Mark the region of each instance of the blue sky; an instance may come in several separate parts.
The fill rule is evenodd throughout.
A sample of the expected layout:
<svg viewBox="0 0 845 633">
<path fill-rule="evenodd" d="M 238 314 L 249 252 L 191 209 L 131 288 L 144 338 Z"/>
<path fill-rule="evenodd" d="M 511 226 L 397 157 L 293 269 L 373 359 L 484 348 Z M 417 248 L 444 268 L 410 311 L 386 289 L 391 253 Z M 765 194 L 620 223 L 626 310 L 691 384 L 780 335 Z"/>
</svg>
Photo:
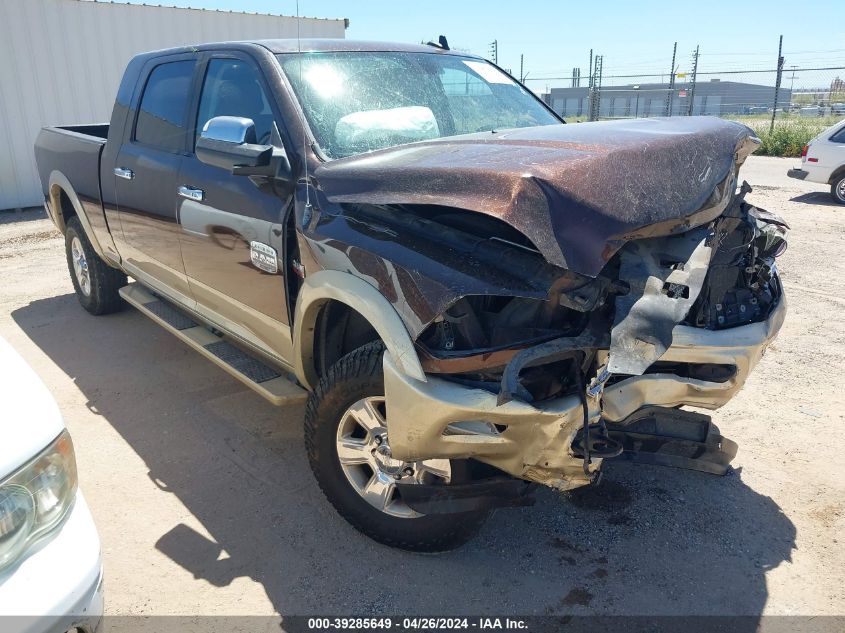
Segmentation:
<svg viewBox="0 0 845 633">
<path fill-rule="evenodd" d="M 300 15 L 350 18 L 346 38 L 417 42 L 446 34 L 451 46 L 486 56 L 489 42 L 498 40 L 500 65 L 518 75 L 520 53 L 524 53 L 528 79 L 569 75 L 573 66 L 581 66 L 582 75 L 587 75 L 589 48 L 604 55 L 604 74 L 668 71 L 673 42 L 677 40 L 679 71 L 687 70 L 694 45 L 701 45 L 700 71 L 775 67 L 778 35 L 783 34 L 787 70 L 791 64 L 808 67 L 845 65 L 845 3 L 841 0 L 814 0 L 810 3 L 749 0 L 661 1 L 581 0 L 577 2 L 546 0 L 499 1 L 457 0 L 431 0 L 407 2 L 400 0 L 299 0 Z M 161 4 L 293 15 L 296 11 L 296 0 L 161 0 Z M 543 81 L 529 84 L 536 90 Z"/>
</svg>

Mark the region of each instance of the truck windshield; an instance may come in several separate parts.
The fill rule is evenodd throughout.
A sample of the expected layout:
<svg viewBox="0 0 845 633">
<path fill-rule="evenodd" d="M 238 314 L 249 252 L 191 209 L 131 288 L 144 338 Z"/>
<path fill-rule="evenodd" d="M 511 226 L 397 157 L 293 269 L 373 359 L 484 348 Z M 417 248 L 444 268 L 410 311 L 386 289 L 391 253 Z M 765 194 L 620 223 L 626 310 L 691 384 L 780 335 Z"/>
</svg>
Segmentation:
<svg viewBox="0 0 845 633">
<path fill-rule="evenodd" d="M 470 133 L 560 123 L 536 97 L 494 66 L 480 59 L 432 53 L 372 52 L 317 52 L 313 53 L 278 55 L 280 63 L 299 100 L 312 131 L 324 152 L 332 159 L 411 142 Z"/>
</svg>

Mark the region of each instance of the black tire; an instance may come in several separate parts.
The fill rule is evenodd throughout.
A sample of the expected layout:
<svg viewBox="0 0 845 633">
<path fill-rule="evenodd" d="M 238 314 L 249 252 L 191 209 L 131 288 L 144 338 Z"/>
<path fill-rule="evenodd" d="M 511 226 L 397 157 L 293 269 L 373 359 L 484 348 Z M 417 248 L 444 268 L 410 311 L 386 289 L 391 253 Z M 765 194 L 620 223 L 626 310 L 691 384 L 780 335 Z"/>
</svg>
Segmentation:
<svg viewBox="0 0 845 633">
<path fill-rule="evenodd" d="M 78 299 L 83 308 L 93 315 L 100 315 L 112 313 L 120 310 L 124 306 L 118 291 L 127 284 L 127 277 L 123 272 L 111 267 L 99 257 L 93 248 L 78 218 L 74 216 L 68 220 L 65 235 L 67 264 L 71 279 Z M 88 293 L 83 290 L 83 283 L 75 269 L 73 250 L 74 240 L 78 240 L 83 253 L 88 275 Z"/>
<path fill-rule="evenodd" d="M 382 359 L 385 347 L 381 342 L 373 342 L 351 352 L 331 367 L 310 396 L 306 406 L 304 427 L 306 447 L 311 468 L 323 493 L 342 517 L 361 532 L 382 544 L 406 550 L 426 552 L 446 551 L 463 545 L 477 533 L 489 514 L 485 511 L 456 514 L 422 515 L 412 518 L 395 517 L 382 511 L 369 504 L 352 486 L 343 471 L 337 453 L 337 432 L 341 419 L 350 406 L 365 397 L 384 395 Z M 452 459 L 452 481 L 466 478 L 462 463 Z"/>
<path fill-rule="evenodd" d="M 836 179 L 831 185 L 831 194 L 835 201 L 841 204 L 845 204 L 845 173 Z"/>
</svg>

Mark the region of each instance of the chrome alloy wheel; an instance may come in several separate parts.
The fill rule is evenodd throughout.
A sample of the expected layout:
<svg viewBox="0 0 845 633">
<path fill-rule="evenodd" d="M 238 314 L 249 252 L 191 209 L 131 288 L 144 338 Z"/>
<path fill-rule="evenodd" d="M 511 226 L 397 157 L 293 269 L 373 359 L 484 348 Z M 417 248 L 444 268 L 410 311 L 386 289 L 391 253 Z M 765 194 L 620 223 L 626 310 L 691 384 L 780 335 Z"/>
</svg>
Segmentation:
<svg viewBox="0 0 845 633">
<path fill-rule="evenodd" d="M 380 511 L 392 516 L 403 518 L 413 518 L 422 516 L 402 501 L 395 483 L 429 483 L 449 482 L 451 477 L 451 467 L 449 459 L 432 459 L 415 462 L 405 462 L 392 457 L 388 441 L 387 424 L 385 416 L 385 400 L 383 396 L 364 398 L 351 405 L 344 414 L 338 426 L 336 444 L 338 458 L 344 474 L 357 493 L 371 505 Z"/>
<path fill-rule="evenodd" d="M 88 265 L 81 242 L 78 237 L 74 236 L 71 243 L 71 253 L 74 273 L 82 293 L 87 297 L 91 295 L 91 283 Z"/>
<path fill-rule="evenodd" d="M 845 202 L 845 178 L 841 178 L 836 188 L 836 196 L 841 202 Z"/>
</svg>

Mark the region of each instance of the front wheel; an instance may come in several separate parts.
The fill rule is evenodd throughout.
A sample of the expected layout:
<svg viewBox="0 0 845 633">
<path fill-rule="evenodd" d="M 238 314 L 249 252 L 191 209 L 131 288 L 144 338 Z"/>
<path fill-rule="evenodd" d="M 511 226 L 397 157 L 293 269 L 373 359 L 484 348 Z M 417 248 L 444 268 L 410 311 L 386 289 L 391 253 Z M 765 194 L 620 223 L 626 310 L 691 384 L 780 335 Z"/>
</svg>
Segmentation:
<svg viewBox="0 0 845 633">
<path fill-rule="evenodd" d="M 844 174 L 833 182 L 831 186 L 831 194 L 834 199 L 841 204 L 845 204 L 845 174 Z"/>
<path fill-rule="evenodd" d="M 374 342 L 357 349 L 341 359 L 332 367 L 309 398 L 305 416 L 305 441 L 311 468 L 324 494 L 342 517 L 364 534 L 383 544 L 403 549 L 419 551 L 445 551 L 462 545 L 474 536 L 483 524 L 488 513 L 484 511 L 444 515 L 422 515 L 404 503 L 396 484 L 426 483 L 430 484 L 466 481 L 468 475 L 465 462 L 440 458 L 407 463 L 391 456 L 384 400 L 382 360 L 384 349 L 382 342 Z"/>
</svg>

